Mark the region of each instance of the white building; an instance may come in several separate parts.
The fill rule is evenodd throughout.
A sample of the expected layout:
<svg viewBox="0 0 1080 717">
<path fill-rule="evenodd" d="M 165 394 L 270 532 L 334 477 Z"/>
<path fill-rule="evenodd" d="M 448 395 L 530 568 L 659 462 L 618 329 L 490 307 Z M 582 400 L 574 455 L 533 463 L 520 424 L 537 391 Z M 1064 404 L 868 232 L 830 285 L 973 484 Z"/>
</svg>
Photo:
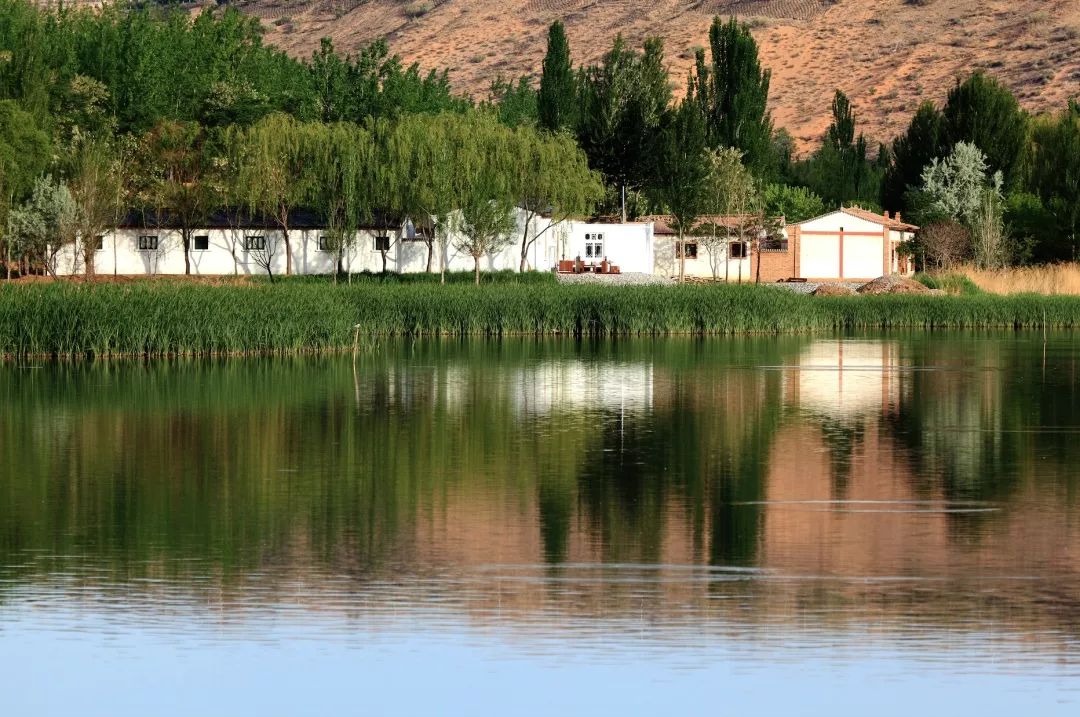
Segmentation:
<svg viewBox="0 0 1080 717">
<path fill-rule="evenodd" d="M 912 263 L 898 252 L 901 243 L 912 239 L 918 227 L 903 222 L 899 214 L 891 217 L 887 213 L 879 214 L 855 207 L 845 208 L 793 225 L 791 267 L 789 276 L 817 280 L 839 280 L 864 281 L 891 274 L 910 275 L 915 272 Z"/>
<path fill-rule="evenodd" d="M 765 237 L 757 217 L 720 216 L 705 216 L 696 221 L 692 232 L 684 237 L 683 248 L 679 246 L 678 233 L 671 227 L 671 217 L 656 217 L 654 233 L 654 274 L 673 277 L 680 275 L 681 254 L 685 251 L 686 256 L 683 270 L 688 277 L 723 279 L 733 282 L 751 282 L 755 280 L 752 258 L 752 249 L 755 241 Z M 787 227 L 781 218 L 772 223 L 775 227 L 774 238 L 778 244 L 787 245 Z M 741 229 L 745 237 L 744 241 L 736 240 Z"/>
<path fill-rule="evenodd" d="M 456 248 L 454 237 L 435 236 L 430 227 L 419 229 L 412 224 L 377 213 L 339 253 L 313 213 L 298 211 L 290 218 L 289 237 L 293 274 L 332 274 L 337 268 L 350 273 L 384 271 L 399 273 L 426 272 L 430 247 L 432 271 L 439 271 L 444 261 L 448 271 L 473 271 L 474 257 Z M 599 264 L 604 256 L 623 271 L 651 273 L 653 264 L 652 224 L 599 224 L 571 221 L 553 224 L 549 218 L 535 217 L 529 227 L 530 244 L 525 257 L 525 270 L 549 271 L 555 269 L 560 258 L 582 257 L 586 262 Z M 221 213 L 190 232 L 188 259 L 192 276 L 285 274 L 288 262 L 283 230 L 267 221 L 230 218 Z M 116 229 L 98 238 L 94 261 L 96 274 L 139 275 L 183 275 L 186 269 L 182 233 L 175 223 L 132 214 Z M 482 271 L 518 270 L 521 263 L 521 247 L 525 231 L 525 212 L 517 211 L 518 225 L 501 250 L 484 256 L 479 264 Z M 64 246 L 52 260 L 57 275 L 76 275 L 86 273 L 82 245 Z"/>
<path fill-rule="evenodd" d="M 654 226 L 652 222 L 632 223 L 568 222 L 552 227 L 558 235 L 557 256 L 552 256 L 549 264 L 555 265 L 556 260 L 580 260 L 586 265 L 598 265 L 606 259 L 610 264 L 617 266 L 622 273 L 630 272 L 652 274 L 654 265 Z"/>
</svg>

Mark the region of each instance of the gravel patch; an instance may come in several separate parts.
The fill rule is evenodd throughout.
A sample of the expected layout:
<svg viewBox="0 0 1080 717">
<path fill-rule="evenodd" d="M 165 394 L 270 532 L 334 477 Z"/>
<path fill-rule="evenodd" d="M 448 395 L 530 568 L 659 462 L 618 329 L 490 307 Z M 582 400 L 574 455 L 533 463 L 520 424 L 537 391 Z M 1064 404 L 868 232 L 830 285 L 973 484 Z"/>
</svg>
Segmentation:
<svg viewBox="0 0 1080 717">
<path fill-rule="evenodd" d="M 559 282 L 565 284 L 594 284 L 617 285 L 672 285 L 677 282 L 667 277 L 652 275 L 643 273 L 628 272 L 620 274 L 593 274 L 589 273 L 579 274 L 571 274 L 557 273 L 556 277 Z"/>
<path fill-rule="evenodd" d="M 773 286 L 801 294 L 811 294 L 824 284 L 821 283 L 809 282 L 776 282 Z M 856 291 L 863 286 L 864 282 L 827 282 L 831 285 L 842 286 L 850 289 Z"/>
</svg>

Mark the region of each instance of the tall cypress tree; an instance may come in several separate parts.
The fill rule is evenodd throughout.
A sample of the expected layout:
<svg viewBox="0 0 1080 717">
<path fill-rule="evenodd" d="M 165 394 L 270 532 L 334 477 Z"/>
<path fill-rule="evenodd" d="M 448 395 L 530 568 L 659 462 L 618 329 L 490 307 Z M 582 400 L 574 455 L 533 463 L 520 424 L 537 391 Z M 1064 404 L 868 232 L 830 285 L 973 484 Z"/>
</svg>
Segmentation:
<svg viewBox="0 0 1080 717">
<path fill-rule="evenodd" d="M 1028 120 L 1012 92 L 996 80 L 981 72 L 976 72 L 965 81 L 956 85 L 950 92 L 943 113 L 944 120 L 943 131 L 946 154 L 958 142 L 965 141 L 976 145 L 986 156 L 990 172 L 1002 171 L 1007 188 L 1016 188 L 1021 182 L 1021 169 L 1027 144 Z"/>
<path fill-rule="evenodd" d="M 772 121 L 767 108 L 771 72 L 760 65 L 757 45 L 748 27 L 738 23 L 733 16 L 726 24 L 720 17 L 715 17 L 710 30 L 710 41 L 712 64 L 707 82 L 700 74 L 706 69 L 704 63 L 698 62 L 698 101 L 702 103 L 707 119 L 710 144 L 715 147 L 734 147 L 742 151 L 745 165 L 759 173 L 767 172 L 771 162 Z M 709 86 L 709 92 L 701 92 L 700 88 L 704 84 Z"/>
<path fill-rule="evenodd" d="M 538 97 L 539 126 L 554 132 L 567 128 L 573 129 L 576 124 L 576 114 L 577 104 L 576 81 L 572 68 L 569 44 L 562 22 L 556 21 L 549 29 L 547 53 L 543 62 L 543 68 Z"/>
<path fill-rule="evenodd" d="M 881 202 L 884 208 L 895 211 L 910 208 L 905 206 L 904 196 L 909 187 L 916 187 L 920 184 L 922 172 L 931 160 L 942 155 L 943 133 L 943 116 L 931 101 L 924 101 L 914 115 L 906 132 L 895 139 L 892 145 L 892 162 L 887 170 L 883 181 Z"/>
</svg>

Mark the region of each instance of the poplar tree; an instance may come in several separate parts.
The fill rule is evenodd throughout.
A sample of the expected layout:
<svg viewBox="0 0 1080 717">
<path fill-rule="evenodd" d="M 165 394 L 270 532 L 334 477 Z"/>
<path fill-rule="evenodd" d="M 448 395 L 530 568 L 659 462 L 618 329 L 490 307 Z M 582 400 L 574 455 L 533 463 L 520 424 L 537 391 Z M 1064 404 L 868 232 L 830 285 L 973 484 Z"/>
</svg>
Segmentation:
<svg viewBox="0 0 1080 717">
<path fill-rule="evenodd" d="M 771 164 L 772 121 L 767 107 L 771 72 L 761 66 L 756 42 L 747 25 L 741 24 L 733 17 L 726 22 L 716 16 L 710 29 L 711 67 L 705 64 L 703 53 L 699 55 L 693 82 L 697 87 L 696 95 L 707 120 L 710 146 L 715 147 L 734 147 L 743 153 L 744 163 L 758 174 L 766 173 Z"/>
<path fill-rule="evenodd" d="M 1041 117 L 1032 124 L 1031 186 L 1054 219 L 1058 236 L 1043 253 L 1047 258 L 1075 261 L 1080 255 L 1080 103 L 1074 100 L 1059 116 Z"/>
<path fill-rule="evenodd" d="M 577 95 L 576 80 L 572 67 L 570 48 L 562 21 L 555 21 L 549 29 L 547 52 L 543 62 L 543 67 L 538 96 L 539 126 L 552 132 L 557 132 L 563 129 L 571 129 L 576 125 L 577 107 Z"/>
</svg>

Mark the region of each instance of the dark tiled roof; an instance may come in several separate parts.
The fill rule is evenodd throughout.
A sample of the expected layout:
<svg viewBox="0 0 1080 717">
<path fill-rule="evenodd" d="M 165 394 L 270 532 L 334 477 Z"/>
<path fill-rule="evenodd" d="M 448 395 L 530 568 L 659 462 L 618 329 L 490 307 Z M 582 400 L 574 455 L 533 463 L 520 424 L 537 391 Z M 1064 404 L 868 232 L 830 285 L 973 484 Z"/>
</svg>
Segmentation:
<svg viewBox="0 0 1080 717">
<path fill-rule="evenodd" d="M 204 221 L 199 221 L 197 229 L 229 229 L 234 228 L 271 230 L 277 228 L 277 222 L 268 217 L 241 209 L 220 209 L 209 214 Z M 153 210 L 130 210 L 120 222 L 119 228 L 180 229 L 180 221 L 171 212 L 157 212 Z M 289 213 L 289 229 L 321 229 L 326 227 L 317 212 L 309 209 L 297 209 Z M 381 210 L 376 210 L 360 225 L 360 229 L 397 229 L 405 222 L 402 218 Z"/>
</svg>

